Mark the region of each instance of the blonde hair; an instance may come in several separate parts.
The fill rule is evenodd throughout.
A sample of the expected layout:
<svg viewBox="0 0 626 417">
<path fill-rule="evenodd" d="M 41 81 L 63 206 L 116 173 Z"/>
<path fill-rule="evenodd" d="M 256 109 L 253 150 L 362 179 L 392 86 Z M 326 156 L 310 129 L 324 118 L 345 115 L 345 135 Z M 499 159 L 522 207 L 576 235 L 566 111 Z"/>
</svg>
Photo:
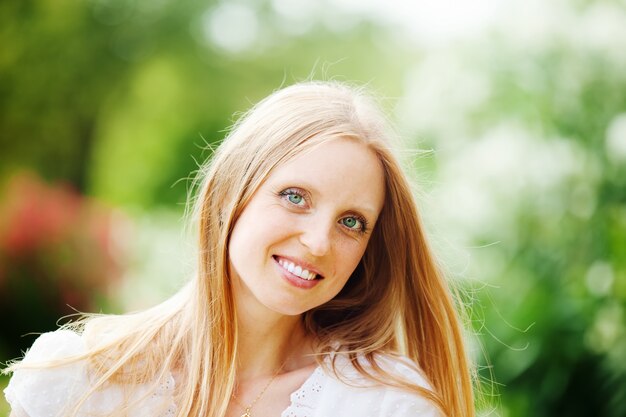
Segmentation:
<svg viewBox="0 0 626 417">
<path fill-rule="evenodd" d="M 88 358 L 100 377 L 90 393 L 109 383 L 159 381 L 172 369 L 180 370 L 181 379 L 177 384 L 177 416 L 224 416 L 234 388 L 238 338 L 235 307 L 228 269 L 228 242 L 234 225 L 247 203 L 272 170 L 294 156 L 330 138 L 348 137 L 359 141 L 374 151 L 381 161 L 385 175 L 385 202 L 363 258 L 346 285 L 334 299 L 303 314 L 304 328 L 316 337 L 320 363 L 325 367 L 324 354 L 339 352 L 348 357 L 365 377 L 378 382 L 415 391 L 434 402 L 447 416 L 470 417 L 474 415 L 471 371 L 464 347 L 462 331 L 452 295 L 428 245 L 409 183 L 392 151 L 390 129 L 378 108 L 362 91 L 336 82 L 305 82 L 279 90 L 262 101 L 241 117 L 209 162 L 199 172 L 200 180 L 193 213 L 198 226 L 199 259 L 197 276 L 176 296 L 149 310 L 121 316 L 98 316 L 85 321 L 83 335 L 89 352 L 79 358 Z M 427 390 L 386 371 L 376 360 L 379 353 L 405 355 L 417 364 L 434 389 Z M 364 367 L 357 357 L 365 358 L 371 366 Z"/>
</svg>

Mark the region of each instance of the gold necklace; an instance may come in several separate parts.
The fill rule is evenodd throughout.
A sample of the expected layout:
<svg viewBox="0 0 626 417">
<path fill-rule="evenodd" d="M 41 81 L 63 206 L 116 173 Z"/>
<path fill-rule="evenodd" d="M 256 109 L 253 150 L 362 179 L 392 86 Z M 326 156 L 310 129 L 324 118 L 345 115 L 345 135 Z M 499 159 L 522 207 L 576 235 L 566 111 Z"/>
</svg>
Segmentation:
<svg viewBox="0 0 626 417">
<path fill-rule="evenodd" d="M 251 411 L 253 407 L 256 403 L 263 395 L 275 379 L 286 364 L 287 360 L 285 360 L 282 364 L 276 371 L 261 391 L 251 403 L 247 406 L 240 403 L 237 398 L 234 392 L 232 395 L 232 397 L 236 404 L 244 409 L 244 414 L 241 415 L 241 417 L 252 417 Z"/>
</svg>

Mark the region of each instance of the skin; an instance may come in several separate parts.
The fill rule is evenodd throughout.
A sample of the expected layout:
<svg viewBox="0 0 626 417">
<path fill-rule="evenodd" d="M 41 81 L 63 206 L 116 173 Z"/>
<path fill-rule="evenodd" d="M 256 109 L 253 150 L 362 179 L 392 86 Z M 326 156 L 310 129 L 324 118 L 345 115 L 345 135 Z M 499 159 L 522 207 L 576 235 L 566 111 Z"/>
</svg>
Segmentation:
<svg viewBox="0 0 626 417">
<path fill-rule="evenodd" d="M 245 406 L 253 401 L 280 367 L 281 371 L 252 409 L 252 415 L 279 415 L 289 404 L 289 395 L 299 388 L 315 369 L 311 336 L 306 334 L 301 325 L 301 314 L 332 299 L 343 287 L 360 261 L 383 205 L 385 189 L 382 166 L 376 155 L 363 144 L 348 138 L 334 138 L 274 169 L 246 206 L 234 227 L 229 244 L 230 270 L 237 309 L 240 338 L 240 358 L 237 373 L 237 400 Z M 306 265 L 324 277 L 310 288 L 301 288 L 285 278 L 287 274 L 277 261 L 282 258 Z M 240 416 L 245 410 L 232 400 L 227 416 Z"/>
<path fill-rule="evenodd" d="M 367 246 L 372 231 L 383 205 L 385 189 L 382 166 L 376 155 L 364 145 L 352 139 L 336 138 L 324 143 L 310 151 L 295 157 L 274 170 L 253 196 L 235 224 L 229 244 L 230 268 L 237 311 L 240 336 L 238 349 L 240 358 L 237 371 L 237 402 L 231 400 L 227 417 L 240 417 L 244 411 L 240 404 L 249 405 L 256 398 L 275 374 L 275 378 L 251 410 L 253 416 L 279 416 L 289 405 L 290 394 L 298 389 L 316 368 L 311 336 L 306 334 L 301 325 L 301 314 L 332 299 L 343 287 L 358 264 Z M 313 288 L 299 288 L 284 278 L 285 273 L 276 262 L 278 256 L 308 265 L 324 277 Z M 366 230 L 360 230 L 364 220 L 367 224 Z M 13 409 L 11 417 L 21 416 Z"/>
</svg>

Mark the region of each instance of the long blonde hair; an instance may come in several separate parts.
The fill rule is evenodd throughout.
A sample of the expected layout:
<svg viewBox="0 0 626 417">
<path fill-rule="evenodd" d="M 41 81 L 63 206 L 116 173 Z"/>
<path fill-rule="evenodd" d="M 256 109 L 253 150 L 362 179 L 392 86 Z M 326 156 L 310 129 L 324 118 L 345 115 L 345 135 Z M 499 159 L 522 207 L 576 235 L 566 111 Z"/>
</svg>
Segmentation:
<svg viewBox="0 0 626 417">
<path fill-rule="evenodd" d="M 366 378 L 385 384 L 416 391 L 432 401 L 449 417 L 470 417 L 474 415 L 471 371 L 464 347 L 462 329 L 451 293 L 429 247 L 409 183 L 392 151 L 390 129 L 378 108 L 362 91 L 336 82 L 305 82 L 279 90 L 259 103 L 240 118 L 208 163 L 201 168 L 193 212 L 198 229 L 198 274 L 178 295 L 151 309 L 130 315 L 93 317 L 85 322 L 83 334 L 89 351 L 80 358 L 88 358 L 101 377 L 92 392 L 108 383 L 158 381 L 171 369 L 179 369 L 181 378 L 177 388 L 177 416 L 224 416 L 234 388 L 238 338 L 235 307 L 228 269 L 228 242 L 233 227 L 246 204 L 273 169 L 298 154 L 330 138 L 349 137 L 358 140 L 375 152 L 383 165 L 386 187 L 384 205 L 363 258 L 344 288 L 334 299 L 303 314 L 304 328 L 316 337 L 320 363 L 329 367 L 322 359 L 325 353 L 342 352 Z M 405 355 L 417 364 L 432 386 L 431 392 L 384 370 L 376 360 L 379 353 Z M 371 366 L 364 367 L 356 357 L 364 357 Z"/>
</svg>

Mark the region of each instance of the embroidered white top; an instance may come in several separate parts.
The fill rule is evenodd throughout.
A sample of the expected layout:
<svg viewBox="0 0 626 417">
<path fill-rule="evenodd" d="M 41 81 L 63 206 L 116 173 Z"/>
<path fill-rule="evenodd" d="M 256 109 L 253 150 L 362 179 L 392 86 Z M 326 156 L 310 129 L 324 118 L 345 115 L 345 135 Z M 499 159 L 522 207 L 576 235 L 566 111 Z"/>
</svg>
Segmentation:
<svg viewBox="0 0 626 417">
<path fill-rule="evenodd" d="M 421 396 L 395 388 L 373 384 L 360 375 L 349 362 L 339 357 L 337 363 L 342 375 L 350 381 L 350 385 L 344 384 L 333 375 L 329 375 L 319 366 L 296 392 L 291 393 L 291 405 L 281 413 L 281 417 L 323 417 L 348 416 L 371 417 L 440 417 L 439 413 L 435 406 Z M 16 371 L 4 392 L 14 414 L 18 417 L 61 417 L 67 404 L 74 403 L 86 393 L 90 385 L 90 377 L 83 363 L 77 362 L 63 367 L 23 369 Z M 111 385 L 89 397 L 80 409 L 80 417 L 104 415 L 112 412 L 127 400 L 143 399 L 127 414 L 132 417 L 168 417 L 176 415 L 176 407 L 173 396 L 174 380 L 169 373 L 156 390 L 149 392 L 148 386 L 123 387 Z M 85 348 L 81 337 L 72 331 L 62 330 L 41 335 L 24 357 L 24 364 L 52 360 L 80 354 Z M 389 357 L 384 357 L 381 366 L 428 389 L 428 383 L 420 374 L 403 362 Z M 132 398 L 125 397 L 131 391 Z"/>
</svg>

